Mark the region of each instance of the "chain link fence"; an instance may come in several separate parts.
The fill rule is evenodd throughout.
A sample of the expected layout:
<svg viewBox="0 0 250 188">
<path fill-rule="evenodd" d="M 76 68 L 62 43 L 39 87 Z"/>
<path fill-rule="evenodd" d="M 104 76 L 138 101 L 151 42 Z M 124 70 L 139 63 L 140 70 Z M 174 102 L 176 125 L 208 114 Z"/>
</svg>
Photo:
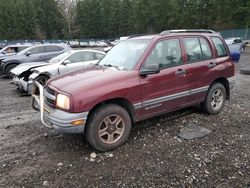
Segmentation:
<svg viewBox="0 0 250 188">
<path fill-rule="evenodd" d="M 75 39 L 69 40 L 60 39 L 56 40 L 0 40 L 0 47 L 3 46 L 5 46 L 11 44 L 39 44 L 58 43 L 67 43 L 73 46 L 91 46 L 90 44 L 94 43 L 92 44 L 94 45 L 101 42 L 104 43 L 102 42 L 108 43 L 108 41 L 111 41 L 115 39 Z M 241 37 L 245 40 L 249 41 L 250 44 L 250 28 L 243 28 L 241 29 L 235 29 L 225 30 L 219 31 L 223 37 L 224 38 L 237 37 Z"/>
<path fill-rule="evenodd" d="M 241 37 L 245 40 L 250 40 L 250 28 L 246 28 L 242 29 L 233 29 L 220 31 L 221 35 L 225 38 L 236 37 Z"/>
</svg>

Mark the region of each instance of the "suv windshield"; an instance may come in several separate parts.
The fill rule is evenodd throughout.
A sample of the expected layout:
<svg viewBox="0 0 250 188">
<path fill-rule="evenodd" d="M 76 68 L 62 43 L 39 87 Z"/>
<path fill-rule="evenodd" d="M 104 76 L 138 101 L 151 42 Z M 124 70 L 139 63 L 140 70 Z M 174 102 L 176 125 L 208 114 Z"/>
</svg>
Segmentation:
<svg viewBox="0 0 250 188">
<path fill-rule="evenodd" d="M 136 64 L 138 60 L 145 50 L 150 42 L 150 40 L 144 40 L 146 39 L 140 40 L 137 39 L 133 40 L 128 40 L 121 42 L 112 48 L 110 52 L 97 64 L 101 66 L 115 67 L 120 70 L 123 70 L 128 71 L 133 69 Z"/>
</svg>

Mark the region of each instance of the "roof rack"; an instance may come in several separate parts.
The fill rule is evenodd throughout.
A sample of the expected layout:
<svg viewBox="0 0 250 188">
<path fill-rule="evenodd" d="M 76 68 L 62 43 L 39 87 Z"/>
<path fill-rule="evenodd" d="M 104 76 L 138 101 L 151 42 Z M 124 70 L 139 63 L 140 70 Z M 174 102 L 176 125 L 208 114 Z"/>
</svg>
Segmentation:
<svg viewBox="0 0 250 188">
<path fill-rule="evenodd" d="M 161 37 L 162 35 L 166 35 L 172 33 L 216 33 L 216 32 L 212 30 L 198 29 L 181 29 L 179 30 L 166 30 L 160 33 Z"/>
</svg>

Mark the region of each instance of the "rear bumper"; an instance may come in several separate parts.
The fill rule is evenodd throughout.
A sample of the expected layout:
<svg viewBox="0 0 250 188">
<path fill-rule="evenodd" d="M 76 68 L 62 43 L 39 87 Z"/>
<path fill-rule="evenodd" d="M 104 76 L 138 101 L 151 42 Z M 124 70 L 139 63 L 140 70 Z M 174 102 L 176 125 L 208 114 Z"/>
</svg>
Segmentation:
<svg viewBox="0 0 250 188">
<path fill-rule="evenodd" d="M 40 117 L 42 122 L 44 126 L 48 128 L 52 128 L 58 132 L 59 133 L 76 134 L 80 134 L 84 133 L 85 125 L 89 112 L 77 113 L 71 113 L 63 111 L 59 109 L 55 109 L 48 106 L 44 101 L 44 90 L 42 85 L 41 85 L 37 82 L 35 82 L 34 87 L 34 94 L 36 89 L 39 89 L 40 96 L 35 94 L 32 95 L 33 99 L 33 108 L 40 111 Z M 84 124 L 77 126 L 72 125 L 72 122 L 77 120 L 83 120 Z"/>
</svg>

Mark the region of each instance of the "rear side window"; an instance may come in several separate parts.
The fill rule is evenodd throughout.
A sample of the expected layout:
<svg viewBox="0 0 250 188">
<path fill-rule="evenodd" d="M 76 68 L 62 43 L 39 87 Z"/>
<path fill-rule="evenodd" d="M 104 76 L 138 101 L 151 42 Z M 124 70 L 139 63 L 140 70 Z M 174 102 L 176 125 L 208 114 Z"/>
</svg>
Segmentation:
<svg viewBox="0 0 250 188">
<path fill-rule="evenodd" d="M 199 38 L 202 52 L 202 58 L 203 60 L 207 60 L 212 59 L 212 53 L 209 45 L 207 41 L 208 40 L 206 40 L 203 38 Z"/>
<path fill-rule="evenodd" d="M 223 57 L 227 56 L 227 52 L 225 47 L 222 41 L 219 37 L 211 37 L 217 51 L 217 53 L 219 57 Z"/>
<path fill-rule="evenodd" d="M 201 47 L 199 41 L 199 39 L 197 38 L 184 38 L 184 44 L 186 51 L 187 59 L 188 63 L 190 63 L 197 62 L 202 60 L 202 56 Z"/>
<path fill-rule="evenodd" d="M 45 51 L 48 52 L 57 52 L 62 50 L 64 49 L 58 46 L 45 46 Z"/>
</svg>

